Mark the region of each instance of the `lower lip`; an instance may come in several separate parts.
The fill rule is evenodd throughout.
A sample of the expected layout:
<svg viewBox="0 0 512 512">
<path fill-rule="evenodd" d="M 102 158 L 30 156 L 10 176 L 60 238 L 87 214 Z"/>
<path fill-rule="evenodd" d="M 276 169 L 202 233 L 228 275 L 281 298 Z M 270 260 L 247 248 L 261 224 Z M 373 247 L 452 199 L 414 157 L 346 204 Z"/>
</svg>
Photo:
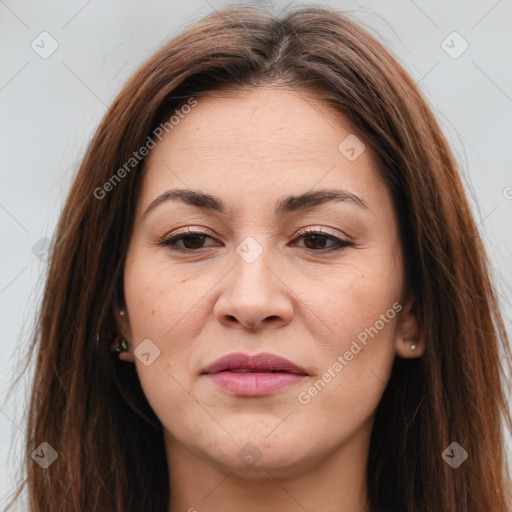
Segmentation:
<svg viewBox="0 0 512 512">
<path fill-rule="evenodd" d="M 306 376 L 283 372 L 269 373 L 240 373 L 224 371 L 206 375 L 220 388 L 238 395 L 245 396 L 258 396 L 267 395 L 299 382 Z"/>
</svg>

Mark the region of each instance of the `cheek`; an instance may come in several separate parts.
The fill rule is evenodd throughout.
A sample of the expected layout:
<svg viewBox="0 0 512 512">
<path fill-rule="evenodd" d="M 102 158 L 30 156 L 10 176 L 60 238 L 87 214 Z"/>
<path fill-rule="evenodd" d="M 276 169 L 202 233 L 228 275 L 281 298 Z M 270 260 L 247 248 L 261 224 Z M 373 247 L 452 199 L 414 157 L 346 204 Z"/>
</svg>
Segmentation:
<svg viewBox="0 0 512 512">
<path fill-rule="evenodd" d="M 195 273 L 196 278 L 191 278 L 181 271 L 179 266 L 171 265 L 164 255 L 147 254 L 141 250 L 127 259 L 124 276 L 125 297 L 130 318 L 131 333 L 135 343 L 144 338 L 154 339 L 156 343 L 163 345 L 166 339 L 176 339 L 175 332 L 183 330 L 186 326 L 198 328 L 194 318 L 201 306 L 201 298 L 204 294 L 205 276 L 201 279 L 197 278 L 198 272 Z"/>
<path fill-rule="evenodd" d="M 338 304 L 342 309 L 336 308 L 337 316 L 336 336 L 313 347 L 311 352 L 314 360 L 321 361 L 316 374 L 302 387 L 297 390 L 295 397 L 297 413 L 304 425 L 308 425 L 308 433 L 321 431 L 327 440 L 345 440 L 351 437 L 361 429 L 370 428 L 373 415 L 380 401 L 389 377 L 395 356 L 393 348 L 394 337 L 400 304 L 380 300 L 378 304 L 360 289 L 357 294 L 348 294 Z M 315 442 L 313 434 L 310 441 Z M 368 293 L 373 290 L 369 286 Z M 365 302 L 358 301 L 364 298 Z"/>
<path fill-rule="evenodd" d="M 348 416 L 353 415 L 361 421 L 375 410 L 389 377 L 395 355 L 394 350 L 395 331 L 402 306 L 400 302 L 402 283 L 399 261 L 390 249 L 386 255 L 384 251 L 362 254 L 356 252 L 353 261 L 346 260 L 342 270 L 323 281 L 323 285 L 315 288 L 316 292 L 311 295 L 310 309 L 314 309 L 318 316 L 317 325 L 323 325 L 327 336 L 317 336 L 317 344 L 313 347 L 314 360 L 321 361 L 316 377 L 308 387 L 300 390 L 303 394 L 298 396 L 298 402 L 310 410 L 316 408 L 327 410 L 335 404 L 340 404 L 340 408 L 331 410 L 330 415 L 336 417 L 346 425 Z"/>
<path fill-rule="evenodd" d="M 157 254 L 135 246 L 135 250 L 128 253 L 124 275 L 124 284 L 125 298 L 130 321 L 130 334 L 135 351 L 135 363 L 140 382 L 149 401 L 156 411 L 162 411 L 165 416 L 171 396 L 173 403 L 179 403 L 179 398 L 183 393 L 183 386 L 190 388 L 190 381 L 197 370 L 193 365 L 193 356 L 197 350 L 194 344 L 204 326 L 205 317 L 211 307 L 204 292 L 213 287 L 216 280 L 199 270 L 185 273 L 178 265 L 171 265 L 163 253 Z M 150 340 L 158 348 L 156 357 L 152 363 L 146 366 L 136 355 L 142 351 L 138 347 L 143 341 Z"/>
<path fill-rule="evenodd" d="M 125 298 L 130 320 L 130 333 L 135 349 L 135 366 L 142 389 L 150 405 L 167 429 L 172 431 L 181 429 L 182 416 L 175 411 L 187 411 L 187 417 L 193 418 L 201 412 L 195 410 L 194 403 L 187 389 L 189 385 L 187 379 L 195 369 L 190 366 L 190 334 L 186 329 L 196 329 L 198 324 L 194 320 L 194 305 L 198 300 L 199 291 L 197 285 L 185 286 L 187 278 L 174 271 L 168 263 L 146 254 L 142 249 L 128 254 L 124 276 L 124 284 Z M 149 339 L 158 348 L 156 357 L 147 365 L 137 356 L 144 341 Z M 196 422 L 203 425 L 205 419 Z"/>
<path fill-rule="evenodd" d="M 390 327 L 396 320 L 395 310 L 391 311 L 392 317 L 387 318 L 384 327 L 379 319 L 394 303 L 401 301 L 402 287 L 402 279 L 399 260 L 397 261 L 395 251 L 369 248 L 367 252 L 355 250 L 335 268 L 329 270 L 322 275 L 317 275 L 314 284 L 307 276 L 303 276 L 303 285 L 299 292 L 309 304 L 318 314 L 318 319 L 322 321 L 333 339 L 330 345 L 337 349 L 344 348 L 345 344 L 378 322 L 379 331 L 389 337 Z"/>
</svg>

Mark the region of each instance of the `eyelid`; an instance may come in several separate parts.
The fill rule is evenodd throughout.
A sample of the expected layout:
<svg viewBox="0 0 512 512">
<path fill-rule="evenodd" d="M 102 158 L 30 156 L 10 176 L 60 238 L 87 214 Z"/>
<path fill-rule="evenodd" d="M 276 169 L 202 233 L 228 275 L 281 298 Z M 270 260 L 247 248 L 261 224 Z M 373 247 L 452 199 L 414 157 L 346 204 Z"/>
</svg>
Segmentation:
<svg viewBox="0 0 512 512">
<path fill-rule="evenodd" d="M 198 234 L 205 234 L 214 237 L 216 236 L 209 229 L 202 226 L 187 226 L 182 228 L 178 228 L 164 235 L 162 239 L 174 238 L 175 236 L 191 234 L 191 235 Z M 350 238 L 345 233 L 338 231 L 331 231 L 322 226 L 308 226 L 301 229 L 295 233 L 294 238 L 307 234 L 311 232 L 316 233 L 322 233 L 327 235 L 331 235 L 336 237 L 340 237 L 345 240 L 349 241 Z M 200 230 L 200 233 L 196 232 Z"/>
<path fill-rule="evenodd" d="M 190 235 L 199 234 L 204 234 L 213 237 L 217 236 L 212 231 L 207 228 L 203 226 L 197 226 L 191 225 L 193 226 L 187 226 L 182 228 L 178 228 L 164 235 L 161 239 L 173 238 L 180 235 L 185 235 L 192 234 Z"/>
<path fill-rule="evenodd" d="M 345 241 L 350 241 L 350 237 L 344 233 L 340 231 L 333 231 L 329 230 L 322 226 L 307 226 L 309 227 L 302 228 L 296 233 L 295 238 L 311 232 L 314 233 L 319 233 L 332 236 L 343 239 Z"/>
</svg>

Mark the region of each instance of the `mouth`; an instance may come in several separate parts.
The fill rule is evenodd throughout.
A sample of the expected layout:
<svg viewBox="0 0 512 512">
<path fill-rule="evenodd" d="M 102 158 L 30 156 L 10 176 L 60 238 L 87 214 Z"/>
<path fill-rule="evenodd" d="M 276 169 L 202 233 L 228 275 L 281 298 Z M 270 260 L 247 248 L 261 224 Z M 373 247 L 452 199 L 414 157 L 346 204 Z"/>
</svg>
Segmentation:
<svg viewBox="0 0 512 512">
<path fill-rule="evenodd" d="M 207 367 L 201 372 L 204 374 L 212 374 L 221 372 L 244 373 L 288 373 L 298 375 L 308 375 L 304 368 L 283 357 L 267 353 L 263 353 L 255 355 L 248 355 L 241 353 L 233 353 L 222 357 Z"/>
<path fill-rule="evenodd" d="M 297 383 L 309 375 L 304 368 L 282 357 L 272 354 L 265 353 L 252 356 L 240 353 L 226 355 L 204 369 L 201 373 L 207 377 L 220 388 L 232 394 L 242 396 L 260 396 L 274 393 L 284 388 Z"/>
<path fill-rule="evenodd" d="M 258 370 L 238 369 L 231 369 L 227 370 L 222 370 L 224 371 L 228 371 L 234 373 L 285 373 L 285 371 L 283 370 Z"/>
</svg>

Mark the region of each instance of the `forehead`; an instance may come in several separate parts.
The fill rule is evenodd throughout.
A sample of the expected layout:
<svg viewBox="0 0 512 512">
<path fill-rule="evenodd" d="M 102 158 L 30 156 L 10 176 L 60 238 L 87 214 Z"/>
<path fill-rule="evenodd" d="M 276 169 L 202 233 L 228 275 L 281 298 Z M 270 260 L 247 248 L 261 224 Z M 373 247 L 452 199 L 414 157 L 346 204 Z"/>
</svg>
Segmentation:
<svg viewBox="0 0 512 512">
<path fill-rule="evenodd" d="M 379 178 L 368 146 L 355 160 L 348 159 L 342 151 L 345 140 L 353 141 L 354 131 L 346 118 L 309 92 L 273 87 L 217 92 L 197 99 L 197 105 L 181 116 L 179 122 L 169 131 L 149 154 L 144 164 L 143 197 L 144 204 L 167 188 L 187 186 L 225 197 L 227 202 L 239 202 L 241 195 L 268 199 L 273 193 L 280 197 L 283 190 L 298 194 L 314 188 L 337 187 L 352 188 L 355 194 L 376 193 L 385 186 Z"/>
<path fill-rule="evenodd" d="M 231 158 L 255 153 L 264 158 L 273 159 L 280 154 L 288 159 L 300 160 L 305 156 L 311 157 L 316 153 L 322 153 L 338 146 L 340 130 L 349 133 L 353 131 L 345 118 L 314 96 L 312 92 L 273 87 L 260 87 L 237 90 L 213 92 L 197 99 L 197 104 L 165 137 L 167 141 L 179 146 L 180 152 L 223 157 L 228 149 Z"/>
</svg>

